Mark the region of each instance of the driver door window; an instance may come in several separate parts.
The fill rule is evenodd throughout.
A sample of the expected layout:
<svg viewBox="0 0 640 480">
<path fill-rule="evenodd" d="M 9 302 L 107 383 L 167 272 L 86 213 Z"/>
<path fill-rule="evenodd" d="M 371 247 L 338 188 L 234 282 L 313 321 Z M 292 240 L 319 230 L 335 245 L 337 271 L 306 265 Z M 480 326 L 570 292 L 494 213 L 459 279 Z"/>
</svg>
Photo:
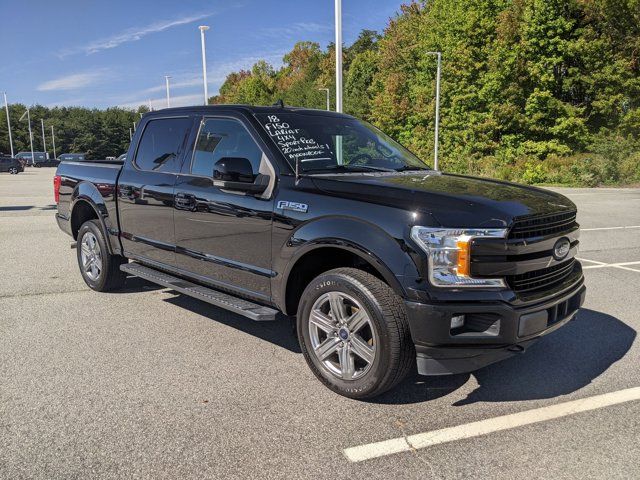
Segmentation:
<svg viewBox="0 0 640 480">
<path fill-rule="evenodd" d="M 230 157 L 245 158 L 250 161 L 254 174 L 258 173 L 262 156 L 262 152 L 247 130 L 239 121 L 232 119 L 207 119 L 202 123 L 194 151 L 191 166 L 191 174 L 208 177 L 212 176 L 215 163 L 221 159 Z"/>
</svg>

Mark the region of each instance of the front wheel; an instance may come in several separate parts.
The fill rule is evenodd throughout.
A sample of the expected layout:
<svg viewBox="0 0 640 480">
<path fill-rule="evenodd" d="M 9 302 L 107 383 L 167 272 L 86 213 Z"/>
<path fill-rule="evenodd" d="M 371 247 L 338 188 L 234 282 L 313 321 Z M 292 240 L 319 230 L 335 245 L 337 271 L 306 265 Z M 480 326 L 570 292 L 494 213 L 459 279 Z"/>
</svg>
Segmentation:
<svg viewBox="0 0 640 480">
<path fill-rule="evenodd" d="M 18 169 L 16 167 L 12 167 L 9 169 L 9 173 L 12 174 L 18 174 Z"/>
<path fill-rule="evenodd" d="M 399 296 L 386 284 L 371 274 L 352 268 L 339 268 L 327 272 L 315 278 L 306 288 L 301 299 L 297 316 L 297 330 L 302 352 L 313 373 L 330 389 L 344 396 L 352 398 L 371 398 L 391 389 L 405 377 L 415 359 L 414 347 L 410 335 L 404 306 Z"/>
<path fill-rule="evenodd" d="M 89 220 L 80 227 L 77 239 L 77 259 L 83 279 L 90 288 L 97 291 L 109 291 L 121 288 L 125 284 L 126 274 L 120 270 L 120 265 L 127 262 L 126 258 L 116 255 L 111 255 L 108 250 L 105 238 L 98 220 Z"/>
</svg>

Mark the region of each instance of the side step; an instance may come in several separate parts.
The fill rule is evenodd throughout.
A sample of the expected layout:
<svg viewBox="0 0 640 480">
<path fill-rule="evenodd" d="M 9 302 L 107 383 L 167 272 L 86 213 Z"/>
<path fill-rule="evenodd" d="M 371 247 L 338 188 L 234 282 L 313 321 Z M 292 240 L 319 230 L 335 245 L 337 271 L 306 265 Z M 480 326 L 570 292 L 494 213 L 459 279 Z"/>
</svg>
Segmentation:
<svg viewBox="0 0 640 480">
<path fill-rule="evenodd" d="M 244 316 L 256 321 L 271 321 L 276 320 L 277 310 L 264 306 L 203 286 L 193 283 L 138 263 L 133 262 L 121 265 L 119 269 L 129 274 L 138 277 L 174 290 L 216 306 Z"/>
</svg>

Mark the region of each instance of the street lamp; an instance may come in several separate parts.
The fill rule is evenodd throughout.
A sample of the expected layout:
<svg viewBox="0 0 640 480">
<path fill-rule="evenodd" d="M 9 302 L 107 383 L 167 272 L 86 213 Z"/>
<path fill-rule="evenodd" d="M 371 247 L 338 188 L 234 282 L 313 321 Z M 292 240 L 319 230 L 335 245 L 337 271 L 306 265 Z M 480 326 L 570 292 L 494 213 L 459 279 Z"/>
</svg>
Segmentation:
<svg viewBox="0 0 640 480">
<path fill-rule="evenodd" d="M 436 55 L 437 59 L 436 89 L 436 93 L 435 120 L 435 127 L 434 150 L 434 168 L 437 172 L 439 169 L 438 147 L 439 139 L 439 118 L 440 96 L 440 89 L 441 67 L 441 52 L 426 52 L 426 54 L 431 55 Z"/>
<path fill-rule="evenodd" d="M 169 81 L 171 77 L 167 75 L 165 75 L 166 95 L 167 108 L 171 107 L 170 106 L 170 83 Z"/>
<path fill-rule="evenodd" d="M 341 113 L 343 108 L 342 105 L 342 19 L 341 0 L 335 0 L 335 44 L 336 66 L 336 111 Z"/>
<path fill-rule="evenodd" d="M 330 109 L 330 92 L 329 88 L 320 88 L 317 90 L 321 91 L 325 91 L 326 95 L 326 110 L 329 111 Z"/>
<path fill-rule="evenodd" d="M 31 153 L 32 165 L 35 164 L 35 159 L 33 147 L 33 137 L 30 120 L 30 112 L 29 107 L 26 107 L 26 112 L 20 117 L 19 121 L 22 121 L 26 114 L 28 122 L 28 127 L 30 143 Z"/>
<path fill-rule="evenodd" d="M 54 159 L 57 158 L 56 151 L 55 141 L 54 128 L 52 124 L 51 126 L 51 130 L 53 149 Z"/>
<path fill-rule="evenodd" d="M 335 0 L 335 51 L 336 59 L 335 63 L 336 73 L 336 98 L 335 102 L 336 108 L 336 112 L 342 113 L 343 109 L 342 102 L 342 29 L 342 17 L 341 0 Z M 338 165 L 343 165 L 342 136 L 338 135 L 335 140 L 336 156 L 336 161 Z"/>
<path fill-rule="evenodd" d="M 204 104 L 207 105 L 208 103 L 208 90 L 207 73 L 206 60 L 205 37 L 205 31 L 211 27 L 203 25 L 198 27 L 200 31 L 201 35 L 201 42 L 202 62 L 203 74 L 204 96 Z"/>
<path fill-rule="evenodd" d="M 11 157 L 14 157 L 14 151 L 12 137 L 10 118 L 6 92 L 3 92 L 4 96 L 4 100 L 6 113 L 7 122 L 9 138 L 11 153 Z"/>
<path fill-rule="evenodd" d="M 45 152 L 45 156 L 47 156 L 46 140 L 45 133 L 44 125 L 44 121 L 45 120 L 41 119 L 41 124 L 43 143 L 43 151 Z"/>
</svg>

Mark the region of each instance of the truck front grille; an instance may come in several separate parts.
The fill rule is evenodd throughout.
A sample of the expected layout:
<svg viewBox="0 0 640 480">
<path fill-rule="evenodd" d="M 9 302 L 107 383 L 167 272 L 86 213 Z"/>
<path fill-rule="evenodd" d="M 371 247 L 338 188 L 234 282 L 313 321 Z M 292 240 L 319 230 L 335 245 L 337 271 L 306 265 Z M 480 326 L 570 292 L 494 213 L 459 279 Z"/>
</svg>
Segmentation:
<svg viewBox="0 0 640 480">
<path fill-rule="evenodd" d="M 560 234 L 566 231 L 571 230 L 578 225 L 576 222 L 576 211 L 547 215 L 532 216 L 516 218 L 509 234 L 509 239 L 521 239 L 541 237 Z"/>
<path fill-rule="evenodd" d="M 570 275 L 574 272 L 575 259 L 571 259 L 563 263 L 554 266 L 517 275 L 507 276 L 507 282 L 512 290 L 519 293 L 536 291 L 550 288 L 561 283 Z"/>
</svg>

